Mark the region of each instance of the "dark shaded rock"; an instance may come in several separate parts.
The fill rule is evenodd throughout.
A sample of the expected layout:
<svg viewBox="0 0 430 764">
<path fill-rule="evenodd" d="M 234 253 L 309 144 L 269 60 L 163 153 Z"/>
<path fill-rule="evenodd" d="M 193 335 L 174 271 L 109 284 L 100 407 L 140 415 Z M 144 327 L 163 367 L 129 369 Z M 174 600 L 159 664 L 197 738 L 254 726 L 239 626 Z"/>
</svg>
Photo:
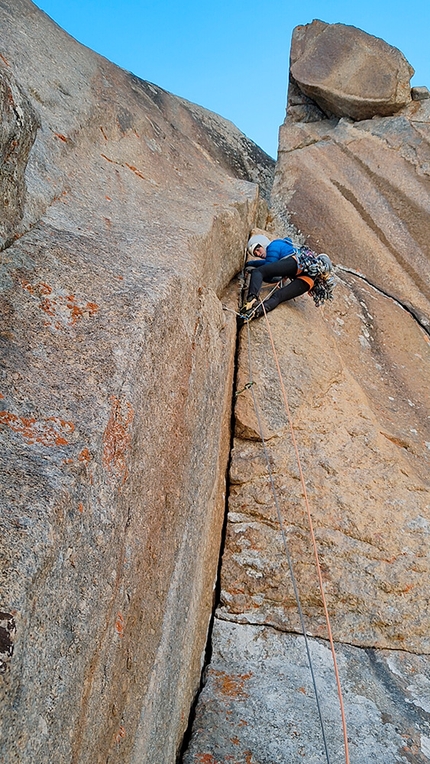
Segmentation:
<svg viewBox="0 0 430 764">
<path fill-rule="evenodd" d="M 288 92 L 287 117 L 290 122 L 301 122 L 305 123 L 312 122 L 317 122 L 326 119 L 327 115 L 317 104 L 313 99 L 305 95 L 290 76 Z"/>
<path fill-rule="evenodd" d="M 0 212 L 0 250 L 9 244 L 18 230 L 23 214 L 26 190 L 24 175 L 27 164 L 29 153 L 34 142 L 38 125 L 38 119 L 36 113 L 29 100 L 14 79 L 8 67 L 0 60 L 0 161 L 1 165 L 0 184 L 0 194 L 2 201 Z"/>
<path fill-rule="evenodd" d="M 411 96 L 414 101 L 421 101 L 430 98 L 430 92 L 428 88 L 424 86 L 419 86 L 421 87 L 413 87 L 411 90 Z"/>
<path fill-rule="evenodd" d="M 13 654 L 14 644 L 13 645 L 16 632 L 16 627 L 14 618 L 12 614 L 0 612 L 0 673 L 3 674 L 7 669 L 7 665 Z"/>
</svg>

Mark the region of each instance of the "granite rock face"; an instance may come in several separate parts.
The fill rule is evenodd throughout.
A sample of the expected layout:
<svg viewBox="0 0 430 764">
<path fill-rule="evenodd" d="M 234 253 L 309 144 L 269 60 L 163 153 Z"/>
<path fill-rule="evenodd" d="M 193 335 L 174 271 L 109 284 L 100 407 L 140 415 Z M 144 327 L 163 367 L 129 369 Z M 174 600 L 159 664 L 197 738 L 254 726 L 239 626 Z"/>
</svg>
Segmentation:
<svg viewBox="0 0 430 764">
<path fill-rule="evenodd" d="M 310 528 L 292 433 L 296 442 L 308 498 L 344 698 L 351 763 L 430 762 L 430 655 L 428 597 L 430 574 L 430 421 L 429 164 L 429 99 L 414 100 L 395 115 L 353 122 L 346 112 L 327 118 L 319 102 L 302 93 L 294 80 L 281 139 L 271 202 L 272 236 L 292 235 L 294 241 L 328 253 L 335 264 L 335 300 L 316 310 L 310 297 L 297 298 L 267 315 L 290 413 L 288 417 L 267 325 L 262 317 L 241 329 L 235 411 L 235 436 L 231 459 L 228 521 L 221 570 L 221 590 L 212 639 L 212 657 L 198 705 L 185 764 L 215 764 L 228 761 L 254 763 L 326 761 L 302 631 L 308 634 L 331 762 L 345 762 L 340 714 Z M 303 28 L 293 35 L 296 53 Z M 303 615 L 302 625 L 291 569 Z"/>
<path fill-rule="evenodd" d="M 425 333 L 409 313 L 353 276 L 343 276 L 337 286 L 335 303 L 318 312 L 309 297 L 275 309 L 269 319 L 282 373 L 310 501 L 334 637 L 339 641 L 366 647 L 404 649 L 419 653 L 430 653 L 427 581 L 430 575 L 428 551 L 430 490 L 428 481 L 430 429 L 427 386 L 430 370 L 430 352 Z M 221 617 L 245 622 L 270 625 L 284 631 L 300 631 L 300 623 L 268 474 L 268 466 L 258 432 L 261 426 L 290 550 L 309 632 L 315 636 L 327 636 L 306 512 L 288 420 L 284 407 L 276 366 L 268 343 L 266 323 L 260 319 L 251 325 L 251 371 L 254 385 L 236 397 L 236 432 L 230 474 L 229 520 L 221 576 Z M 243 390 L 249 377 L 248 344 L 244 335 L 239 357 L 238 390 Z M 414 373 L 409 373 L 412 358 Z"/>
<path fill-rule="evenodd" d="M 0 62 L 2 193 L 6 201 L 0 221 L 1 253 L 2 360 L 1 397 L 2 474 L 0 639 L 2 760 L 11 764 L 125 762 L 174 762 L 199 680 L 212 604 L 224 510 L 235 337 L 235 319 L 222 310 L 220 298 L 229 302 L 228 284 L 241 265 L 245 241 L 260 207 L 256 179 L 267 189 L 274 163 L 231 124 L 117 68 L 71 39 L 28 0 L 1 3 L 2 48 Z"/>
<path fill-rule="evenodd" d="M 184 757 L 184 764 L 219 764 L 223 762 L 243 762 L 247 764 L 268 764 L 306 761 L 315 764 L 326 761 L 321 725 L 306 657 L 303 637 L 278 633 L 269 627 L 233 624 L 216 619 L 214 631 L 215 648 L 197 711 L 192 742 Z M 350 761 L 356 764 L 393 764 L 397 762 L 427 762 L 430 753 L 429 718 L 429 696 L 430 674 L 428 662 L 421 657 L 397 651 L 366 651 L 342 644 L 338 649 L 338 663 L 343 690 L 348 733 Z M 330 649 L 324 642 L 310 639 L 310 650 L 317 677 L 317 689 L 329 759 L 334 764 L 344 764 L 344 744 L 339 717 L 339 703 L 332 670 Z"/>
<path fill-rule="evenodd" d="M 430 308 L 429 192 L 430 188 L 430 104 L 428 100 L 414 101 L 396 116 L 354 122 L 346 118 L 299 122 L 287 117 L 280 131 L 279 154 L 272 203 L 272 211 L 284 225 L 293 224 L 295 228 L 305 232 L 307 244 L 317 250 L 329 252 L 335 262 L 361 273 L 376 287 L 386 292 L 407 308 L 428 331 Z"/>
<path fill-rule="evenodd" d="M 371 118 L 375 115 L 383 116 L 392 115 L 411 100 L 410 81 L 414 71 L 401 52 L 385 42 L 354 27 L 341 24 L 328 24 L 315 19 L 311 24 L 295 28 L 292 39 L 290 63 L 290 75 L 293 82 L 297 84 L 301 92 L 315 101 L 327 116 L 346 116 L 358 120 Z"/>
</svg>

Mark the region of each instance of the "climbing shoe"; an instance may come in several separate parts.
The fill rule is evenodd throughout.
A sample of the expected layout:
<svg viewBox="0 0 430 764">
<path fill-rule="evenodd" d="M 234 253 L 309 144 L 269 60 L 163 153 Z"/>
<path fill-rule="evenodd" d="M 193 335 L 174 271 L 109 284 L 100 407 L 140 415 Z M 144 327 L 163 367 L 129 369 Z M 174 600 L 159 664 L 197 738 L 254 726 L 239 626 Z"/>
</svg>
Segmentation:
<svg viewBox="0 0 430 764">
<path fill-rule="evenodd" d="M 264 311 L 261 303 L 253 305 L 255 306 L 246 311 L 243 308 L 238 318 L 238 322 L 239 328 L 243 326 L 246 322 L 262 316 Z"/>
<path fill-rule="evenodd" d="M 257 297 L 252 295 L 248 295 L 247 301 L 244 304 L 240 312 L 241 315 L 244 316 L 251 312 L 256 307 L 258 302 L 258 298 Z"/>
</svg>

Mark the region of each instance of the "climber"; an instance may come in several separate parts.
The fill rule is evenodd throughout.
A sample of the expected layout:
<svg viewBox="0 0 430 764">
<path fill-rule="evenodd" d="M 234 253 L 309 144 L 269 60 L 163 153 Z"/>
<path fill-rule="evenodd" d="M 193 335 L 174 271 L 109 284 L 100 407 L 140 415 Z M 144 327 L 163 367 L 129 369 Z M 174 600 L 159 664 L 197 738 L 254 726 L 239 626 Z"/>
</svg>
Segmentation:
<svg viewBox="0 0 430 764">
<path fill-rule="evenodd" d="M 277 239 L 271 242 L 269 238 L 265 235 L 257 234 L 250 238 L 247 245 L 247 250 L 251 257 L 256 256 L 261 259 L 248 261 L 245 266 L 247 270 L 254 267 L 260 267 L 267 263 L 274 262 L 293 254 L 297 251 L 290 238 L 281 239 Z"/>
<path fill-rule="evenodd" d="M 271 242 L 264 236 L 257 235 L 251 238 L 248 243 L 248 251 L 252 256 L 256 255 L 262 261 L 251 261 L 246 264 L 246 269 L 252 267 L 251 278 L 246 301 L 241 311 L 241 322 L 260 317 L 263 313 L 271 311 L 281 303 L 309 292 L 318 306 L 326 300 L 331 300 L 334 283 L 330 258 L 325 253 L 318 255 L 306 247 L 294 247 L 291 239 L 275 240 Z M 264 308 L 259 298 L 259 294 L 263 280 L 270 281 L 278 278 L 292 280 L 286 285 L 282 285 L 282 280 L 274 291 L 264 302 Z"/>
</svg>

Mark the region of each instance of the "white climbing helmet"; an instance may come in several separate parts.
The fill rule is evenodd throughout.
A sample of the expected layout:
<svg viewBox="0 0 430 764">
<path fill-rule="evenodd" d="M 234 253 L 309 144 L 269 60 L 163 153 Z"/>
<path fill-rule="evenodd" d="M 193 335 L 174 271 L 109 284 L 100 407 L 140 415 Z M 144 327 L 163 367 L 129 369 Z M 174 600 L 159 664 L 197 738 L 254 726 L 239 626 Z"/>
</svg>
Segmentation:
<svg viewBox="0 0 430 764">
<path fill-rule="evenodd" d="M 251 237 L 248 242 L 247 247 L 248 253 L 252 256 L 257 245 L 261 245 L 265 250 L 270 243 L 270 239 L 264 235 L 258 234 Z"/>
<path fill-rule="evenodd" d="M 327 274 L 331 273 L 331 272 L 333 268 L 332 263 L 328 255 L 324 253 L 321 253 L 317 258 L 319 262 L 323 265 L 322 273 Z"/>
</svg>

